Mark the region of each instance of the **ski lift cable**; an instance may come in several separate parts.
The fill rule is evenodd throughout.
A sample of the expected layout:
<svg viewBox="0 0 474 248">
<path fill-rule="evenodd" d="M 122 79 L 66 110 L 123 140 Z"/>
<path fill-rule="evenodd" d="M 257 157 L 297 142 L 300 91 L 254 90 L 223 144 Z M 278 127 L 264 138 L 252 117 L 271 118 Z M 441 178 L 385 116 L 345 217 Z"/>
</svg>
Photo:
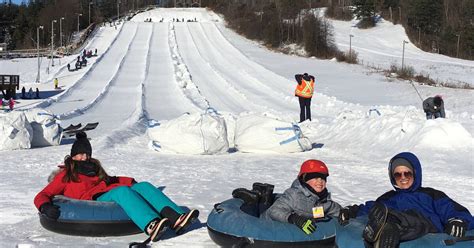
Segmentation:
<svg viewBox="0 0 474 248">
<path fill-rule="evenodd" d="M 423 102 L 423 99 L 421 95 L 415 86 L 412 80 L 410 80 L 410 84 L 412 85 L 416 92 L 422 102 Z"/>
</svg>

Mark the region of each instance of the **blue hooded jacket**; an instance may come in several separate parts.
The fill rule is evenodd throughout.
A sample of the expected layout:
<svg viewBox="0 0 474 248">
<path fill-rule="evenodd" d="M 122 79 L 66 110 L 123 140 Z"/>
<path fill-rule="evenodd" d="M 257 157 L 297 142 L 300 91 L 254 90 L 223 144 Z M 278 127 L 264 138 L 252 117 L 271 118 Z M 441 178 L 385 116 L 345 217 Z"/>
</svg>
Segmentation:
<svg viewBox="0 0 474 248">
<path fill-rule="evenodd" d="M 425 187 L 421 187 L 422 181 L 422 172 L 421 165 L 417 157 L 413 154 L 409 152 L 402 152 L 393 157 L 390 161 L 388 171 L 391 183 L 395 189 L 386 193 L 379 197 L 376 201 L 385 204 L 388 208 L 403 212 L 411 210 L 419 213 L 429 220 L 439 232 L 444 232 L 444 228 L 450 218 L 460 219 L 466 222 L 469 230 L 474 229 L 474 218 L 467 209 L 450 198 L 444 192 L 431 188 Z M 411 187 L 407 189 L 399 189 L 392 174 L 392 161 L 398 158 L 402 158 L 408 161 L 412 165 L 414 174 L 414 181 Z M 361 205 L 357 214 L 358 216 L 367 214 L 374 205 L 375 201 L 367 201 L 365 205 Z"/>
</svg>

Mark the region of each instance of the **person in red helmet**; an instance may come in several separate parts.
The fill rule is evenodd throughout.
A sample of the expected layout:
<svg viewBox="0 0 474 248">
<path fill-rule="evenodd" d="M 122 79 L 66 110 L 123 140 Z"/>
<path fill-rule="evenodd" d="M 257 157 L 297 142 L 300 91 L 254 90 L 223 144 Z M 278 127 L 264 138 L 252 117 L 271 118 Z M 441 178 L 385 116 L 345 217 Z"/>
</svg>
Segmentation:
<svg viewBox="0 0 474 248">
<path fill-rule="evenodd" d="M 261 214 L 261 218 L 269 219 L 282 222 L 287 222 L 296 225 L 308 235 L 315 231 L 315 227 L 314 222 L 328 216 L 337 218 L 341 209 L 341 205 L 332 200 L 329 192 L 326 187 L 327 179 L 329 172 L 325 163 L 319 160 L 310 159 L 304 162 L 301 166 L 298 176 L 287 190 L 279 197 L 275 201 L 266 211 Z"/>
</svg>

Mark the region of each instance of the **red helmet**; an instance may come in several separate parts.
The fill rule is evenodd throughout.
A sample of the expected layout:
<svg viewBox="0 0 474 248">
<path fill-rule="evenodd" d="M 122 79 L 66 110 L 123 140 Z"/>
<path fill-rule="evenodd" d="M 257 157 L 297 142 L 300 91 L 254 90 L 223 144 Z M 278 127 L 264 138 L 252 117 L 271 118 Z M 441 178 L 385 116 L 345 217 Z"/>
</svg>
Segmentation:
<svg viewBox="0 0 474 248">
<path fill-rule="evenodd" d="M 305 161 L 301 166 L 298 176 L 299 177 L 304 174 L 311 173 L 317 173 L 324 174 L 329 176 L 328 168 L 327 167 L 324 162 L 317 160 L 312 159 Z"/>
</svg>

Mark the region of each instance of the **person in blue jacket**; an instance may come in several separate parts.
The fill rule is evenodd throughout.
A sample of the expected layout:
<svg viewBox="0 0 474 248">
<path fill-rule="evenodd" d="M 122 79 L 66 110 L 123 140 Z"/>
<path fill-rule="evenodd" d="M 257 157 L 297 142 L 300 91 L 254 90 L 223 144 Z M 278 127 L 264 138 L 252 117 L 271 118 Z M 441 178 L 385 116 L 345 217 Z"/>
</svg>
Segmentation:
<svg viewBox="0 0 474 248">
<path fill-rule="evenodd" d="M 364 204 L 349 206 L 341 210 L 339 216 L 339 222 L 344 225 L 351 218 L 368 214 L 368 222 L 363 232 L 363 237 L 367 246 L 383 247 L 387 248 L 398 247 L 400 242 L 416 239 L 428 233 L 440 233 L 444 232 L 455 237 L 464 237 L 467 230 L 474 229 L 474 218 L 467 209 L 447 196 L 444 192 L 428 187 L 422 187 L 422 174 L 421 165 L 417 157 L 409 152 L 402 152 L 393 157 L 390 161 L 388 169 L 390 181 L 394 189 L 378 197 L 376 201 L 369 201 Z"/>
</svg>

